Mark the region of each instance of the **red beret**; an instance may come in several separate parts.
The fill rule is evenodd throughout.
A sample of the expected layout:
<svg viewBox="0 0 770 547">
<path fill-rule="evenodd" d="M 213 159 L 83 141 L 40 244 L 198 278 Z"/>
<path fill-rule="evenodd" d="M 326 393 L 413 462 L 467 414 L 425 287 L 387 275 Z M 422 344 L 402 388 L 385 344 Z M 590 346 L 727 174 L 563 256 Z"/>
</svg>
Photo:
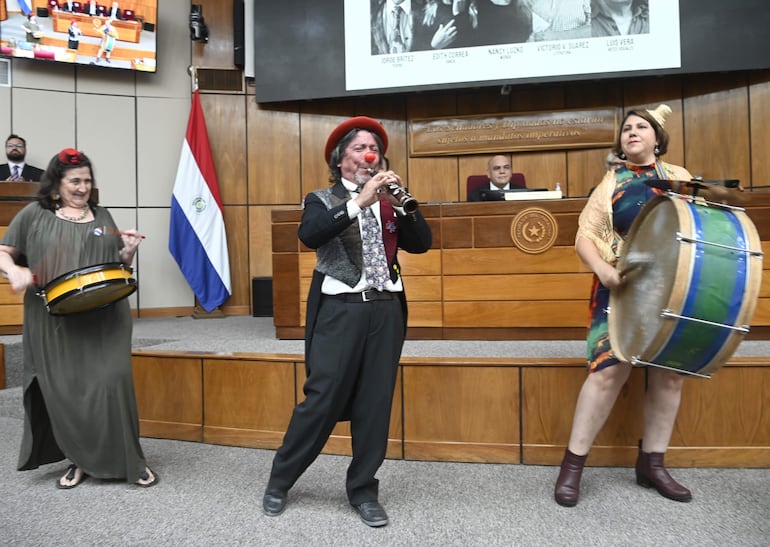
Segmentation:
<svg viewBox="0 0 770 547">
<path fill-rule="evenodd" d="M 366 130 L 375 134 L 381 139 L 383 149 L 379 152 L 385 155 L 388 145 L 388 137 L 384 127 L 377 121 L 369 117 L 363 116 L 356 116 L 348 119 L 341 123 L 332 131 L 327 140 L 325 151 L 325 157 L 328 164 L 333 150 L 347 133 L 354 129 Z"/>
</svg>

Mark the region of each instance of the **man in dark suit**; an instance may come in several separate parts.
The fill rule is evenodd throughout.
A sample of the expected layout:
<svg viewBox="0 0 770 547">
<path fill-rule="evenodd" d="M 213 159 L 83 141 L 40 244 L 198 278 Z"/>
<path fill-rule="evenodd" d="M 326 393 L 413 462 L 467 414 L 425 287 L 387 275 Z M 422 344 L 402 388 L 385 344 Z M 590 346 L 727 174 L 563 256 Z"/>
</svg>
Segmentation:
<svg viewBox="0 0 770 547">
<path fill-rule="evenodd" d="M 14 182 L 31 181 L 40 181 L 44 171 L 25 162 L 26 152 L 26 141 L 21 137 L 12 133 L 7 139 L 5 145 L 5 149 L 8 162 L 0 165 L 0 181 L 10 181 Z"/>
<path fill-rule="evenodd" d="M 407 214 L 398 205 L 398 201 L 388 190 L 389 185 L 403 186 L 400 176 L 391 170 L 378 171 L 389 142 L 384 126 L 372 118 L 360 116 L 346 120 L 333 130 L 326 143 L 325 156 L 331 172 L 332 187 L 307 194 L 298 234 L 305 245 L 316 250 L 317 259 L 307 302 L 305 356 L 307 378 L 304 386 L 305 400 L 295 408 L 281 446 L 276 452 L 263 500 L 263 511 L 270 516 L 280 515 L 286 506 L 288 491 L 319 454 L 338 421 L 351 421 L 352 459 L 347 471 L 346 488 L 349 502 L 368 526 L 385 526 L 389 519 L 378 500 L 378 480 L 374 477 L 385 457 L 394 387 L 407 323 L 407 307 L 397 255 L 398 246 L 408 253 L 424 253 L 430 249 L 432 242 L 431 230 L 419 210 Z"/>
<path fill-rule="evenodd" d="M 118 2 L 113 2 L 111 7 L 106 15 L 113 20 L 122 20 L 122 13 Z"/>
<path fill-rule="evenodd" d="M 496 155 L 488 160 L 488 169 L 489 185 L 476 188 L 468 195 L 468 202 L 479 201 L 484 201 L 482 194 L 491 190 L 503 191 L 518 187 L 510 183 L 513 175 L 511 157 L 506 155 Z"/>
<path fill-rule="evenodd" d="M 438 0 L 432 0 L 428 2 L 413 0 L 371 0 L 371 55 L 399 54 L 407 52 L 448 48 L 458 39 L 458 33 L 451 7 Z"/>
</svg>

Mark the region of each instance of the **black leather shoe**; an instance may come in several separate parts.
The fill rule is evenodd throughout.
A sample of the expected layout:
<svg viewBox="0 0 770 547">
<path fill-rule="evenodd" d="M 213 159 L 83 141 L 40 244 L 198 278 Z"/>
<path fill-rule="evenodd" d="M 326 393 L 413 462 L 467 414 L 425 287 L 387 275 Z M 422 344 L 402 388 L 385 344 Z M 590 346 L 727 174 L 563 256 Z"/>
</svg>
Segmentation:
<svg viewBox="0 0 770 547">
<path fill-rule="evenodd" d="M 379 527 L 387 525 L 389 521 L 387 514 L 378 501 L 363 502 L 360 505 L 354 506 L 358 512 L 362 521 L 369 526 L 374 527 Z"/>
<path fill-rule="evenodd" d="M 263 499 L 263 511 L 266 516 L 279 516 L 284 510 L 287 503 L 287 492 L 275 490 L 265 491 Z"/>
</svg>

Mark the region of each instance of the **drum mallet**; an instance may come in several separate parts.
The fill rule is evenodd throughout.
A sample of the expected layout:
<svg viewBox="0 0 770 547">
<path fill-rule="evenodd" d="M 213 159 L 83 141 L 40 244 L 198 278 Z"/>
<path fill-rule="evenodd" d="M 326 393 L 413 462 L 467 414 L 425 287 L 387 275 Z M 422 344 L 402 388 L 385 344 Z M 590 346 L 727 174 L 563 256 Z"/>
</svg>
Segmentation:
<svg viewBox="0 0 770 547">
<path fill-rule="evenodd" d="M 646 252 L 632 251 L 625 256 L 625 261 L 623 269 L 620 272 L 620 276 L 624 276 L 628 273 L 640 267 L 650 264 L 654 261 L 654 254 Z"/>
</svg>

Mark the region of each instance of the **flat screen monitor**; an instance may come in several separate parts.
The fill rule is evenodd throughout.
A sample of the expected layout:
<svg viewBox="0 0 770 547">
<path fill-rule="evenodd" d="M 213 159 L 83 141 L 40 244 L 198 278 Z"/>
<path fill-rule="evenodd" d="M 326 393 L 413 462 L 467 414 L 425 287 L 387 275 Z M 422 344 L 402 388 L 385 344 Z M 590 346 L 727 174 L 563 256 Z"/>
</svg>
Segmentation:
<svg viewBox="0 0 770 547">
<path fill-rule="evenodd" d="M 61 63 L 99 66 L 107 68 L 156 73 L 157 33 L 157 0 L 140 0 L 116 2 L 68 2 L 64 0 L 48 0 L 43 8 L 40 2 L 7 2 L 7 18 L 0 22 L 0 56 Z"/>
<path fill-rule="evenodd" d="M 265 102 L 501 86 L 501 93 L 511 85 L 765 69 L 770 67 L 770 7 L 766 0 L 612 0 L 542 2 L 473 0 L 457 3 L 440 0 L 403 0 L 404 14 L 390 12 L 393 3 L 382 0 L 294 0 L 290 2 L 270 2 L 270 9 L 255 8 L 253 40 L 256 101 Z M 620 12 L 616 17 L 606 14 L 610 4 Z M 466 7 L 454 16 L 455 4 Z"/>
</svg>

